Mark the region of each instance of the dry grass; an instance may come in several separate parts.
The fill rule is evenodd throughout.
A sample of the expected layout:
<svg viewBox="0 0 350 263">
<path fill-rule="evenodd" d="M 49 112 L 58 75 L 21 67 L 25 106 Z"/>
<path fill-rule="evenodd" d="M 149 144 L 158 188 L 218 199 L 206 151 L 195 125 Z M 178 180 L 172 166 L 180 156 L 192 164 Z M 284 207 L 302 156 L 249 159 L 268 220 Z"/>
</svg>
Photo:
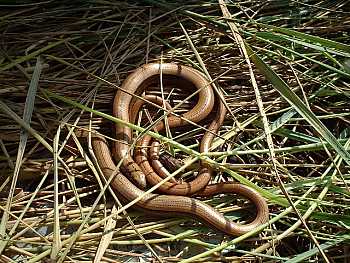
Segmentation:
<svg viewBox="0 0 350 263">
<path fill-rule="evenodd" d="M 0 62 L 0 177 L 1 238 L 0 247 L 1 261 L 36 262 L 154 262 L 257 262 L 349 262 L 350 217 L 349 212 L 349 143 L 350 87 L 349 4 L 345 1 L 313 1 L 305 3 L 296 1 L 238 1 L 228 4 L 225 19 L 218 2 L 179 1 L 173 5 L 155 1 L 124 2 L 91 0 L 87 2 L 62 1 L 58 3 L 50 1 L 12 5 L 3 4 L 0 8 L 1 51 Z M 111 113 L 114 94 L 127 75 L 140 65 L 151 61 L 177 62 L 207 71 L 217 87 L 222 89 L 230 111 L 215 143 L 216 147 L 210 154 L 223 169 L 212 181 L 223 181 L 232 178 L 252 185 L 269 201 L 270 224 L 257 236 L 230 237 L 188 218 L 161 218 L 131 209 L 112 217 L 119 209 L 112 191 L 104 188 L 105 182 L 98 172 L 87 140 L 77 138 L 78 131 L 91 127 L 113 140 L 112 122 L 97 113 Z M 234 220 L 238 220 L 244 213 L 230 196 L 208 198 L 208 202 Z M 173 140 L 185 147 L 196 148 L 204 129 L 192 126 L 183 131 L 172 131 Z M 177 87 L 168 87 L 165 94 L 174 106 L 190 95 Z M 48 95 L 48 91 L 80 103 L 80 109 Z M 178 109 L 179 114 L 191 106 L 190 101 Z M 94 109 L 97 114 L 88 113 L 86 106 Z M 181 154 L 175 146 L 174 153 Z M 247 60 L 252 63 L 251 72 Z"/>
</svg>

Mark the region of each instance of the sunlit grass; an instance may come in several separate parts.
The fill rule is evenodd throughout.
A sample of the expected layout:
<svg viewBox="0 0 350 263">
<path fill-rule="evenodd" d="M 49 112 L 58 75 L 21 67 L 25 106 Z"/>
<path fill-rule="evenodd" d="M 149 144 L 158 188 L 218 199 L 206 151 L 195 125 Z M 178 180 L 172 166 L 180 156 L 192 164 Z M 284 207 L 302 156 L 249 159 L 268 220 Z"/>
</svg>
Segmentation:
<svg viewBox="0 0 350 263">
<path fill-rule="evenodd" d="M 4 4 L 0 9 L 1 46 L 0 67 L 0 159 L 1 171 L 0 192 L 1 226 L 0 255 L 3 262 L 18 261 L 37 262 L 51 258 L 59 262 L 124 262 L 141 259 L 168 262 L 221 262 L 225 261 L 270 262 L 344 262 L 349 256 L 349 178 L 350 74 L 347 66 L 350 56 L 348 17 L 345 1 L 312 2 L 278 1 L 264 3 L 250 1 L 226 2 L 227 13 L 222 1 L 213 2 L 183 1 L 174 3 L 149 0 L 135 3 L 114 1 L 64 2 L 59 4 L 46 1 L 40 3 Z M 132 204 L 120 202 L 96 164 L 87 131 L 100 134 L 113 144 L 113 123 L 127 125 L 140 134 L 145 132 L 161 142 L 165 149 L 184 159 L 187 169 L 184 175 L 191 176 L 198 166 L 194 163 L 204 159 L 218 169 L 213 182 L 235 180 L 253 187 L 267 199 L 270 211 L 270 222 L 243 236 L 229 237 L 194 220 L 173 215 L 166 218 L 131 209 Z M 199 154 L 198 145 L 208 122 L 198 123 L 180 131 L 170 130 L 165 135 L 153 132 L 150 123 L 166 115 L 153 116 L 154 109 L 143 109 L 141 122 L 134 124 L 123 123 L 111 115 L 114 94 L 128 74 L 140 65 L 151 61 L 176 62 L 192 66 L 202 71 L 222 93 L 229 112 L 209 154 Z M 243 214 L 238 205 L 247 205 L 228 196 L 216 196 L 205 200 L 233 220 L 239 220 Z M 162 93 L 176 109 L 175 114 L 181 114 L 193 105 L 185 99 L 193 93 L 178 86 L 166 87 Z"/>
</svg>

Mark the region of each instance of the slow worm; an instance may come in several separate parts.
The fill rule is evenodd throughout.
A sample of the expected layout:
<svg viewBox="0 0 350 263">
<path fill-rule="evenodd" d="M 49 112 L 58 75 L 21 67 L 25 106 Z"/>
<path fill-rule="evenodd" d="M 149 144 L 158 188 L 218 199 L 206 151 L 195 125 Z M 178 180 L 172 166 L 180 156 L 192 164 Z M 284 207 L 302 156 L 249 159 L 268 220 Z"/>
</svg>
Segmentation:
<svg viewBox="0 0 350 263">
<path fill-rule="evenodd" d="M 253 221 L 247 224 L 238 224 L 227 219 L 220 213 L 210 206 L 200 201 L 190 197 L 171 195 L 147 194 L 140 199 L 137 203 L 138 206 L 151 212 L 172 212 L 179 213 L 194 217 L 215 228 L 231 235 L 240 235 L 251 231 L 268 220 L 268 209 L 267 204 L 263 197 L 257 192 L 251 188 L 241 184 L 235 183 L 227 183 L 223 184 L 214 184 L 203 187 L 201 191 L 197 192 L 200 195 L 212 195 L 222 193 L 228 193 L 241 195 L 251 201 L 256 206 L 256 215 Z M 199 100 L 195 107 L 180 118 L 175 116 L 169 116 L 168 121 L 174 127 L 180 126 L 186 123 L 185 118 L 197 122 L 204 118 L 212 110 L 214 102 L 214 95 L 209 83 L 201 73 L 191 68 L 170 63 L 163 64 L 153 63 L 144 65 L 132 73 L 123 83 L 122 89 L 128 90 L 128 94 L 120 90 L 116 93 L 114 104 L 114 112 L 115 116 L 126 121 L 131 121 L 129 113 L 132 99 L 132 93 L 139 92 L 156 79 L 159 78 L 160 70 L 165 77 L 170 75 L 185 79 L 193 83 L 199 91 Z M 134 179 L 145 178 L 144 172 L 135 162 L 130 152 L 130 144 L 132 141 L 132 133 L 131 129 L 125 126 L 117 125 L 116 129 L 118 142 L 115 143 L 114 154 L 117 159 L 124 159 L 122 172 L 117 171 L 117 168 L 113 160 L 111 152 L 107 143 L 102 137 L 92 137 L 92 144 L 98 163 L 106 177 L 115 176 L 111 183 L 113 188 L 127 201 L 131 201 L 143 195 L 144 191 L 132 183 L 127 177 L 130 176 Z M 164 125 L 161 121 L 157 129 L 162 130 Z M 203 146 L 206 150 L 209 146 Z"/>
</svg>

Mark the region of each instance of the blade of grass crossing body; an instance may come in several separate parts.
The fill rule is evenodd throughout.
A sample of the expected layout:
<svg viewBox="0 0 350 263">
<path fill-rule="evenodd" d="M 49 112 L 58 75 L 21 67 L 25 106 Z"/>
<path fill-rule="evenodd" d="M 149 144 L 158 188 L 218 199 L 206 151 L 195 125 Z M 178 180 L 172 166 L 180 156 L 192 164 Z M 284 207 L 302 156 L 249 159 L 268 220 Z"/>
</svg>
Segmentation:
<svg viewBox="0 0 350 263">
<path fill-rule="evenodd" d="M 114 177 L 115 176 L 111 176 L 101 190 L 88 214 L 81 224 L 77 231 L 73 233 L 71 237 L 62 241 L 62 250 L 64 250 L 57 261 L 57 263 L 61 263 L 65 258 L 79 236 L 80 235 L 91 231 L 95 229 L 101 225 L 112 217 L 114 217 L 127 209 L 132 206 L 136 203 L 142 198 L 146 195 L 152 192 L 156 189 L 163 183 L 168 180 L 172 177 L 177 175 L 191 165 L 191 163 L 183 166 L 175 172 L 171 174 L 171 176 L 164 179 L 159 183 L 148 190 L 138 197 L 121 208 L 117 210 L 115 214 L 111 214 L 103 218 L 103 219 L 84 229 L 83 228 L 87 222 L 87 218 L 89 218 L 100 200 L 106 189 L 110 184 Z M 36 262 L 46 256 L 49 255 L 52 248 L 50 247 L 49 249 L 36 256 L 36 257 L 29 260 L 28 263 L 32 263 Z M 122 159 L 117 165 L 114 170 L 117 171 L 122 161 Z"/>
<path fill-rule="evenodd" d="M 237 244 L 242 241 L 253 235 L 256 235 L 259 231 L 263 230 L 266 226 L 273 224 L 273 223 L 278 221 L 290 213 L 293 212 L 293 209 L 290 205 L 289 207 L 284 210 L 284 211 L 270 219 L 267 223 L 261 225 L 254 230 L 235 238 L 232 240 L 228 242 L 219 245 L 204 252 L 198 254 L 189 258 L 181 260 L 180 263 L 190 263 L 195 261 L 196 260 L 204 258 L 216 252 L 222 251 L 224 249 L 230 246 Z M 301 202 L 299 200 L 295 202 L 295 206 L 299 203 Z"/>
<path fill-rule="evenodd" d="M 270 225 L 278 221 L 289 214 L 290 213 L 294 211 L 293 207 L 289 205 L 284 211 L 270 219 L 268 223 L 265 224 L 258 227 L 257 227 L 256 231 L 249 232 L 230 241 L 217 246 L 206 251 L 198 254 L 194 256 L 180 261 L 180 263 L 188 263 L 193 262 L 196 260 L 204 258 L 216 252 L 218 252 L 226 248 L 227 247 L 234 245 L 244 240 L 255 233 L 260 231 L 264 229 L 265 225 Z M 295 202 L 294 205 L 296 207 L 300 204 L 306 195 L 305 193 L 304 196 L 300 199 Z M 317 247 L 314 248 L 315 253 L 319 252 L 319 251 Z M 322 245 L 321 244 L 321 249 L 323 249 Z"/>
<path fill-rule="evenodd" d="M 247 43 L 245 43 L 248 53 L 258 69 L 262 72 L 264 76 L 268 79 L 284 98 L 287 102 L 291 104 L 300 115 L 305 118 L 306 121 L 310 123 L 323 139 L 329 143 L 333 148 L 343 159 L 346 163 L 350 165 L 350 155 L 327 128 L 308 108 L 303 102 L 290 88 L 261 58 L 255 53 Z"/>
<path fill-rule="evenodd" d="M 105 250 L 109 247 L 112 236 L 113 236 L 114 230 L 113 230 L 115 225 L 114 218 L 110 218 L 105 226 L 104 225 L 106 236 L 103 236 L 98 247 L 95 257 L 94 262 L 99 262 L 99 261 L 105 252 Z M 103 174 L 103 172 L 99 170 L 98 166 L 95 167 L 92 160 L 87 156 L 79 142 L 79 141 L 73 131 L 72 136 L 75 143 L 80 152 L 81 155 L 85 160 L 90 168 L 93 172 L 100 187 L 100 189 L 104 189 L 103 184 L 98 174 Z M 123 211 L 123 213 L 126 217 L 129 223 L 133 228 L 136 233 L 140 238 L 142 242 L 146 245 L 153 255 L 157 258 L 159 262 L 163 262 L 161 260 L 154 250 L 150 246 L 138 230 L 126 212 L 127 211 Z M 122 207 L 122 205 L 119 201 L 117 197 L 111 187 L 112 186 L 108 186 L 108 190 L 113 197 L 115 201 L 118 205 L 118 207 Z M 90 153 L 93 158 L 95 163 L 98 162 L 96 158 L 91 145 L 89 147 Z M 116 208 L 114 205 L 111 214 L 116 213 Z M 72 131 L 74 129 L 68 128 L 68 130 Z M 91 129 L 91 122 L 88 128 Z"/>
<path fill-rule="evenodd" d="M 173 173 L 168 177 L 163 179 L 162 181 L 155 185 L 132 201 L 117 210 L 115 214 L 111 214 L 103 218 L 103 219 L 87 228 L 83 229 L 87 221 L 86 217 L 76 232 L 71 237 L 67 239 L 62 242 L 62 246 L 66 245 L 64 250 L 57 261 L 57 263 L 63 262 L 65 258 L 75 243 L 80 234 L 90 231 L 99 225 L 120 213 L 124 211 L 128 208 L 132 206 L 148 194 L 152 192 L 156 189 L 162 184 L 167 181 L 171 178 L 184 171 L 187 167 L 191 165 L 190 163 L 181 167 Z M 115 175 L 117 175 L 120 166 L 124 159 L 121 159 L 118 163 L 113 169 L 115 174 L 110 176 L 108 180 L 101 190 L 99 195 L 96 199 L 92 207 L 93 207 L 87 216 L 89 217 L 101 198 L 102 195 L 113 180 Z M 36 259 L 32 261 L 31 259 L 28 263 L 32 263 L 40 257 L 40 259 L 51 252 L 48 250 L 40 254 Z M 102 115 L 107 116 L 107 114 L 99 113 Z M 95 111 L 91 109 L 91 112 L 95 112 Z M 119 120 L 113 116 L 115 120 Z"/>
<path fill-rule="evenodd" d="M 42 90 L 42 92 L 46 94 L 46 96 L 54 98 L 62 101 L 73 106 L 95 114 L 102 117 L 121 125 L 127 126 L 132 129 L 140 132 L 149 134 L 152 137 L 165 143 L 168 143 L 181 150 L 182 151 L 194 156 L 197 158 L 203 159 L 215 167 L 223 169 L 223 171 L 228 173 L 235 178 L 240 182 L 245 184 L 255 189 L 265 197 L 269 199 L 272 199 L 279 204 L 286 207 L 286 200 L 272 194 L 268 190 L 263 189 L 251 182 L 251 181 L 220 164 L 216 162 L 202 154 L 166 137 L 159 134 L 143 128 L 134 124 L 129 123 L 125 121 L 115 117 L 107 114 L 90 108 L 77 102 L 56 94 L 48 90 Z"/>
<path fill-rule="evenodd" d="M 11 209 L 11 204 L 19 173 L 28 137 L 28 133 L 23 127 L 20 131 L 20 140 L 17 155 L 14 172 L 10 189 L 9 194 L 6 205 L 5 211 L 2 216 L 0 228 L 0 234 L 2 237 L 6 237 L 6 227 L 9 216 L 8 211 L 12 210 Z M 30 125 L 32 115 L 34 107 L 34 103 L 41 73 L 42 69 L 42 60 L 38 56 L 36 64 L 29 86 L 25 103 L 23 117 L 23 121 L 29 125 Z M 3 240 L 0 243 L 0 249 L 3 248 L 2 242 L 7 242 Z M 2 251 L 0 250 L 0 255 Z"/>
</svg>

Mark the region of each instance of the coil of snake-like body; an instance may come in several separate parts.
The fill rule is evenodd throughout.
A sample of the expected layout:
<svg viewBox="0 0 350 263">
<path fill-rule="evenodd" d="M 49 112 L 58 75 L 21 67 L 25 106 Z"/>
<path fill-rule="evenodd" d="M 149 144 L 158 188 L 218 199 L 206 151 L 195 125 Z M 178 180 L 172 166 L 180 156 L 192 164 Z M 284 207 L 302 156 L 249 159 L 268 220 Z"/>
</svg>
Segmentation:
<svg viewBox="0 0 350 263">
<path fill-rule="evenodd" d="M 151 138 L 147 136 L 143 137 L 139 144 L 141 151 L 136 153 L 136 159 L 131 154 L 132 130 L 126 126 L 116 125 L 117 142 L 114 147 L 114 157 L 118 160 L 122 160 L 122 167 L 121 172 L 118 171 L 106 140 L 100 137 L 92 137 L 93 149 L 100 167 L 107 178 L 114 176 L 111 182 L 113 189 L 126 200 L 131 201 L 144 195 L 137 203 L 138 206 L 151 212 L 177 212 L 195 218 L 219 230 L 231 235 L 240 235 L 251 231 L 268 220 L 268 209 L 266 201 L 258 192 L 247 186 L 237 183 L 223 183 L 208 185 L 212 172 L 212 168 L 204 163 L 201 164 L 200 176 L 191 182 L 179 184 L 173 181 L 161 186 L 160 190 L 169 194 L 145 194 L 141 188 L 145 185 L 145 178 L 154 184 L 162 180 L 149 162 L 147 153 L 143 150 L 142 146 L 150 146 Z M 204 119 L 213 109 L 215 95 L 209 82 L 203 74 L 192 68 L 171 63 L 160 64 L 156 63 L 150 63 L 142 66 L 129 75 L 116 94 L 113 107 L 115 116 L 127 122 L 132 122 L 136 119 L 134 113 L 130 115 L 130 110 L 141 107 L 134 105 L 133 94 L 140 93 L 153 81 L 161 75 L 165 78 L 174 78 L 185 79 L 193 84 L 198 91 L 198 102 L 192 109 L 181 116 L 168 115 L 168 123 L 171 128 L 186 125 L 187 121 L 198 122 Z M 184 195 L 191 195 L 196 193 L 201 196 L 223 193 L 228 193 L 240 195 L 251 201 L 256 208 L 256 215 L 252 222 L 245 224 L 238 224 L 227 219 L 215 209 L 199 200 Z M 201 152 L 209 151 L 213 137 L 220 127 L 224 119 L 225 111 L 223 104 L 219 103 L 216 115 L 205 134 L 200 147 Z M 160 122 L 154 127 L 158 131 L 164 130 L 164 122 Z M 149 173 L 154 173 L 159 177 L 153 180 L 148 179 Z M 157 104 L 161 104 L 158 98 L 148 98 Z M 140 184 L 138 188 L 131 180 L 135 181 Z"/>
</svg>

